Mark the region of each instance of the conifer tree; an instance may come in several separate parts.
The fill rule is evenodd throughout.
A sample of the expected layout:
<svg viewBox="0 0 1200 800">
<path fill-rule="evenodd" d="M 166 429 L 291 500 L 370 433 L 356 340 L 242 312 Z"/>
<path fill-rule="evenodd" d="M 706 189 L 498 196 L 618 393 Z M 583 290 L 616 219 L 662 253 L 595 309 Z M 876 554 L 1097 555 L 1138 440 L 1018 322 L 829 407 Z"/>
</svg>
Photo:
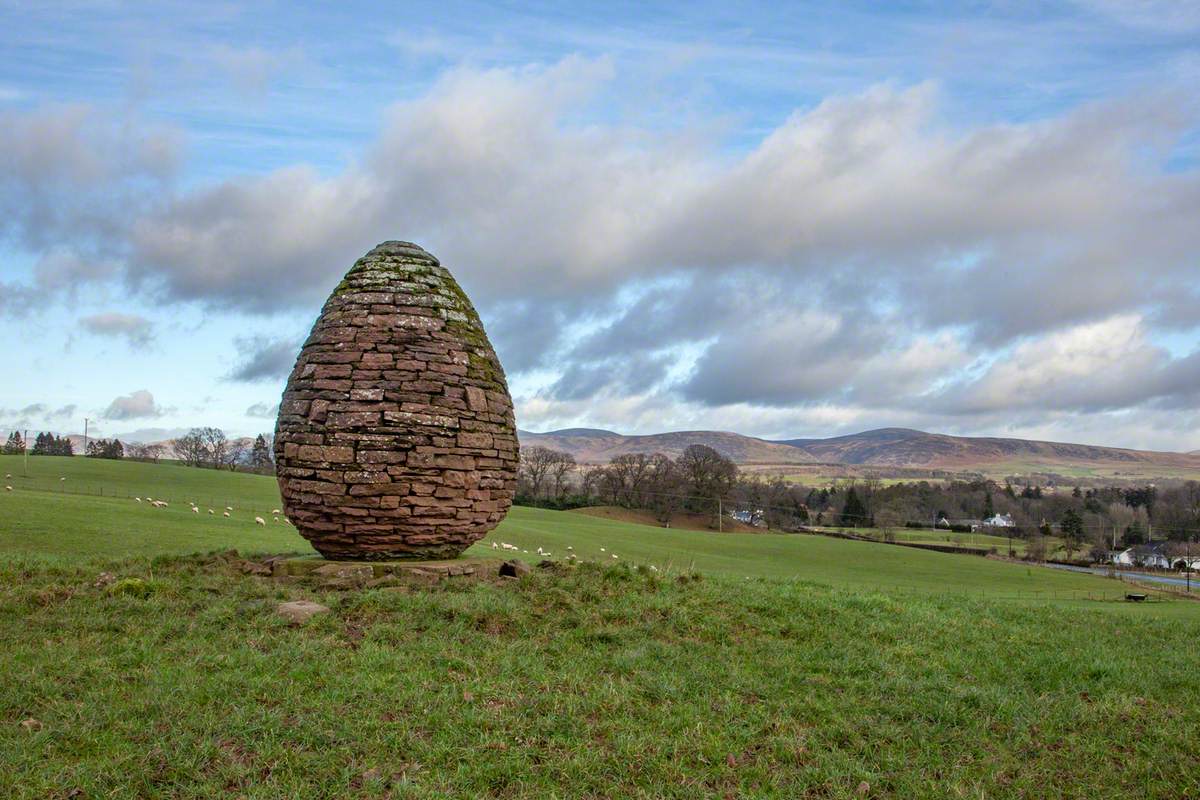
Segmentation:
<svg viewBox="0 0 1200 800">
<path fill-rule="evenodd" d="M 869 526 L 866 509 L 854 487 L 851 486 L 846 496 L 845 504 L 841 513 L 840 522 L 843 527 L 865 527 Z"/>
</svg>

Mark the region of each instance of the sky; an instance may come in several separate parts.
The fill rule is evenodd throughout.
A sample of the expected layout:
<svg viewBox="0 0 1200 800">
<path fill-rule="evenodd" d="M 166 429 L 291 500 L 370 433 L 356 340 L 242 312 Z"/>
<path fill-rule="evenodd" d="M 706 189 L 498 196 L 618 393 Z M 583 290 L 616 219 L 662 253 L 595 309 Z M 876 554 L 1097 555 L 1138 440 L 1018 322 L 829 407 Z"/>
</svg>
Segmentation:
<svg viewBox="0 0 1200 800">
<path fill-rule="evenodd" d="M 270 431 L 287 373 L 325 298 L 357 258 L 384 239 L 413 240 L 438 256 L 473 299 L 508 375 L 521 429 L 601 427 L 629 434 L 710 428 L 772 438 L 831 436 L 885 426 L 1168 450 L 1200 448 L 1200 1 L 1090 0 L 1068 3 L 403 3 L 15 3 L 0 0 L 0 339 L 9 358 L 0 389 L 0 429 L 56 430 L 155 439 L 204 424 L 241 436 Z"/>
</svg>

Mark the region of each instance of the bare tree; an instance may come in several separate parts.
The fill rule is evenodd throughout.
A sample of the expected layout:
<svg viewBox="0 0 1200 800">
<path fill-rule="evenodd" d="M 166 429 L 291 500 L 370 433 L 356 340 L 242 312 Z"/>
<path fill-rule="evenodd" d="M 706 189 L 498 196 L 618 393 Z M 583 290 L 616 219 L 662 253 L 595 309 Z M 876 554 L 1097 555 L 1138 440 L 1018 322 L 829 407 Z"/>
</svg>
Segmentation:
<svg viewBox="0 0 1200 800">
<path fill-rule="evenodd" d="M 226 465 L 229 442 L 223 430 L 213 427 L 205 427 L 200 429 L 200 434 L 205 450 L 205 456 L 208 463 L 213 469 L 220 469 Z"/>
<path fill-rule="evenodd" d="M 535 446 L 521 449 L 520 455 L 519 480 L 525 493 L 534 498 L 540 498 L 547 483 L 557 466 L 563 463 L 564 457 L 571 459 L 570 463 L 574 464 L 574 459 L 568 454 L 550 448 Z"/>
<path fill-rule="evenodd" d="M 680 456 L 676 463 L 683 476 L 687 491 L 695 500 L 699 507 L 705 507 L 713 500 L 726 497 L 737 479 L 738 470 L 734 462 L 714 449 L 705 445 L 695 444 L 687 447 Z"/>
<path fill-rule="evenodd" d="M 174 440 L 172 446 L 176 459 L 188 466 L 198 467 L 203 465 L 207 459 L 208 453 L 201 429 L 193 428 L 185 435 Z"/>
<path fill-rule="evenodd" d="M 646 495 L 647 505 L 654 513 L 656 520 L 670 528 L 671 517 L 682 508 L 684 487 L 682 475 L 675 463 L 666 454 L 656 453 L 650 457 Z"/>
<path fill-rule="evenodd" d="M 557 451 L 553 451 L 556 455 L 549 467 L 548 474 L 553 490 L 553 494 L 556 499 L 561 499 L 565 493 L 569 476 L 576 466 L 575 457 L 569 453 Z"/>
<path fill-rule="evenodd" d="M 222 457 L 222 465 L 231 471 L 236 471 L 238 467 L 245 462 L 248 449 L 248 445 L 245 439 L 238 439 L 227 442 Z"/>
</svg>

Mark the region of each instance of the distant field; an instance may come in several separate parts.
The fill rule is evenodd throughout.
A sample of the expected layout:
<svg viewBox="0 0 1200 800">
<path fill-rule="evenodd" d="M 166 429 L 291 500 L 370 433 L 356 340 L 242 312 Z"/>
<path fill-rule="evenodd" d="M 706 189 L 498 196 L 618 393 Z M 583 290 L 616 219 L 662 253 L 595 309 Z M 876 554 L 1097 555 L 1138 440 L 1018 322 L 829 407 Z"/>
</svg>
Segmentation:
<svg viewBox="0 0 1200 800">
<path fill-rule="evenodd" d="M 641 509 L 632 509 L 615 506 L 593 506 L 575 509 L 570 512 L 599 518 L 658 527 L 666 527 L 656 519 L 653 512 Z M 670 528 L 682 530 L 711 531 L 717 530 L 717 521 L 714 514 L 707 514 L 684 512 L 678 512 L 671 515 Z M 726 517 L 721 523 L 722 530 L 729 532 L 758 533 L 762 530 Z"/>
<path fill-rule="evenodd" d="M 1007 554 L 1011 543 L 1013 553 L 1020 556 L 1025 553 L 1028 542 L 1020 538 L 1009 538 L 1004 536 L 979 532 L 959 533 L 950 531 L 926 529 L 892 528 L 889 534 L 897 541 L 917 543 L 946 545 L 970 548 L 994 549 L 1001 555 Z M 842 531 L 856 535 L 879 540 L 883 539 L 884 533 L 880 528 L 824 528 L 835 532 Z M 1047 556 L 1066 555 L 1062 548 L 1062 541 L 1057 537 L 1045 537 Z"/>
</svg>

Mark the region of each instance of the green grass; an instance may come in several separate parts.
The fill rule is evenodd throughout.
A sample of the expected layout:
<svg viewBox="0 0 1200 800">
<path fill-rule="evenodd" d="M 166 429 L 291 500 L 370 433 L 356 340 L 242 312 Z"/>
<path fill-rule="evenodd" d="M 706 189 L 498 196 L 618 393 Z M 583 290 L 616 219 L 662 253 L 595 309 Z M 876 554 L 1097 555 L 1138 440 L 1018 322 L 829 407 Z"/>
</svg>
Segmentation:
<svg viewBox="0 0 1200 800">
<path fill-rule="evenodd" d="M 0 503 L 0 798 L 134 797 L 169 798 L 779 797 L 784 798 L 1175 798 L 1200 796 L 1199 605 L 1185 600 L 1132 604 L 1081 599 L 1122 593 L 1123 585 L 1100 578 L 984 559 L 816 536 L 680 531 L 520 507 L 471 554 L 497 555 L 492 540 L 564 556 L 570 546 L 583 565 L 539 571 L 514 582 L 483 581 L 343 592 L 245 575 L 219 559 L 184 554 L 236 547 L 246 553 L 312 552 L 287 524 L 253 525 L 253 515 L 279 502 L 271 479 L 174 467 L 52 458 Z M 273 612 L 278 601 L 315 599 L 333 610 L 302 627 L 288 627 Z M 230 519 L 192 514 L 182 500 L 204 501 L 204 488 L 236 508 Z M 139 493 L 175 501 L 160 511 L 128 498 Z M 127 582 L 119 593 L 97 581 L 102 571 Z M 104 496 L 69 494 L 88 482 Z"/>
<path fill-rule="evenodd" d="M 1178 798 L 1200 793 L 1200 673 L 1195 668 L 1197 623 L 1146 618 L 1133 625 L 1098 606 L 1090 610 L 833 589 L 816 584 L 714 577 L 682 583 L 620 567 L 586 567 L 561 576 L 538 572 L 518 582 L 325 594 L 185 558 L 125 565 L 119 575 L 140 575 L 152 586 L 147 598 L 95 588 L 93 567 L 0 564 L 0 671 L 0 783 L 5 798 L 88 797 L 394 797 L 809 797 L 944 798 L 951 797 Z M 287 628 L 272 612 L 278 600 L 313 597 L 334 609 L 303 628 Z M 41 722 L 40 731 L 20 727 L 27 717 Z"/>
<path fill-rule="evenodd" d="M 995 549 L 997 554 L 1005 555 L 1009 552 L 1010 540 L 1005 536 L 978 532 L 962 533 L 944 530 L 924 529 L 894 528 L 889 532 L 896 541 L 927 544 L 949 545 L 967 548 Z M 879 528 L 826 528 L 824 530 L 843 531 L 881 541 L 885 532 Z M 1062 549 L 1062 541 L 1057 537 L 1045 537 L 1047 553 L 1065 557 L 1065 553 Z M 1015 536 L 1011 541 L 1012 551 L 1018 556 L 1024 555 L 1028 542 Z M 1078 548 L 1074 555 L 1079 556 Z"/>
<path fill-rule="evenodd" d="M 49 458 L 29 460 L 36 476 L 0 496 L 0 554 L 74 560 L 84 556 L 114 558 L 207 552 L 234 547 L 245 553 L 312 552 L 310 546 L 285 522 L 275 523 L 269 513 L 279 502 L 276 483 L 268 477 L 178 467 L 85 459 Z M 662 569 L 692 569 L 735 576 L 797 579 L 869 591 L 895 590 L 1068 600 L 1123 595 L 1123 585 L 1103 578 L 970 557 L 813 536 L 781 534 L 731 534 L 667 529 L 518 506 L 486 540 L 467 551 L 474 555 L 498 555 L 491 542 L 508 542 L 527 552 L 519 556 L 535 561 L 538 546 L 561 558 L 572 552 L 580 558 L 654 565 Z M 185 500 L 201 502 L 206 492 L 228 500 L 234 509 L 230 518 L 205 513 L 193 514 Z M 130 499 L 140 494 L 173 499 L 169 508 L 157 509 Z M 86 486 L 105 494 L 77 495 L 68 491 Z M 8 471 L 15 458 L 0 459 L 0 468 Z M 255 514 L 268 520 L 265 528 L 254 524 Z"/>
</svg>

